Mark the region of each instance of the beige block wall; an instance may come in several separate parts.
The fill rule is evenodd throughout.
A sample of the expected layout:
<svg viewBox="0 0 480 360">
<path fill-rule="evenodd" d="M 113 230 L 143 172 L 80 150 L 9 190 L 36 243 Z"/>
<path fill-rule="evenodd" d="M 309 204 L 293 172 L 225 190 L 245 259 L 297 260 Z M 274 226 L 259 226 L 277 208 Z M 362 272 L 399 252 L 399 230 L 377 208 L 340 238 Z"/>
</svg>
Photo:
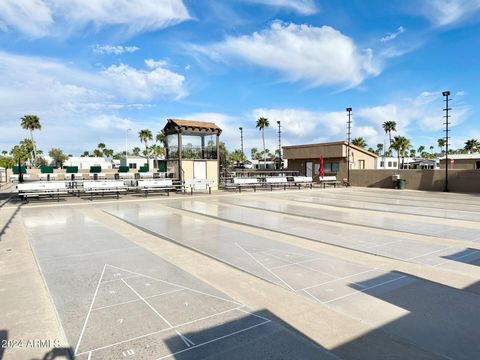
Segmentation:
<svg viewBox="0 0 480 360">
<path fill-rule="evenodd" d="M 394 188 L 394 183 L 391 176 L 399 173 L 401 178 L 406 180 L 406 188 L 414 190 L 443 191 L 445 184 L 445 170 L 350 170 L 350 181 L 353 186 L 368 187 Z M 480 192 L 480 170 L 469 170 L 449 169 L 449 190 L 453 192 Z"/>
<path fill-rule="evenodd" d="M 455 160 L 453 165 L 450 162 L 449 169 L 458 170 L 475 170 L 476 160 L 474 159 L 465 159 L 461 160 Z M 445 160 L 441 161 L 439 166 L 441 169 L 445 169 Z"/>
<path fill-rule="evenodd" d="M 214 160 L 207 160 L 207 179 L 215 181 L 212 187 L 212 190 L 218 190 L 219 180 L 219 175 L 218 168 L 219 164 L 218 161 Z"/>
</svg>

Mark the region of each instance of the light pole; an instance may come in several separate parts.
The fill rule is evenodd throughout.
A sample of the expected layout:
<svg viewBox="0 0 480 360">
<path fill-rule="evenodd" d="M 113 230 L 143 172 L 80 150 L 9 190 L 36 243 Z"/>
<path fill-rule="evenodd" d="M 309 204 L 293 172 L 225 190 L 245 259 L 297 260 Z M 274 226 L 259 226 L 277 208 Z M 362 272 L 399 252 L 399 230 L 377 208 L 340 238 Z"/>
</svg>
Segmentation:
<svg viewBox="0 0 480 360">
<path fill-rule="evenodd" d="M 347 129 L 347 186 L 350 186 L 350 151 L 351 131 L 351 117 L 352 107 L 347 107 L 346 110 L 348 114 Z"/>
<path fill-rule="evenodd" d="M 445 152 L 446 150 L 445 157 L 445 184 L 444 191 L 447 192 L 449 191 L 448 184 L 448 168 L 449 164 L 448 157 L 449 133 L 449 123 L 450 125 L 449 118 L 450 118 L 449 111 L 452 108 L 449 108 L 449 99 L 450 91 L 443 91 L 442 94 L 445 98 L 445 108 L 442 110 L 446 112 L 444 116 L 445 120 L 444 124 L 445 126 Z"/>
<path fill-rule="evenodd" d="M 239 127 L 241 139 L 240 138 L 241 142 L 241 146 L 242 160 L 242 164 L 244 163 L 243 158 L 244 160 L 245 154 L 244 154 L 243 137 L 243 127 Z"/>
<path fill-rule="evenodd" d="M 128 146 L 128 132 L 132 130 L 131 128 L 128 128 L 125 133 L 125 162 L 127 162 Z"/>
<path fill-rule="evenodd" d="M 278 127 L 278 131 L 279 149 L 279 154 L 278 152 L 279 160 L 279 165 L 280 169 L 283 169 L 282 153 L 281 142 L 281 122 L 279 121 L 277 121 Z"/>
</svg>

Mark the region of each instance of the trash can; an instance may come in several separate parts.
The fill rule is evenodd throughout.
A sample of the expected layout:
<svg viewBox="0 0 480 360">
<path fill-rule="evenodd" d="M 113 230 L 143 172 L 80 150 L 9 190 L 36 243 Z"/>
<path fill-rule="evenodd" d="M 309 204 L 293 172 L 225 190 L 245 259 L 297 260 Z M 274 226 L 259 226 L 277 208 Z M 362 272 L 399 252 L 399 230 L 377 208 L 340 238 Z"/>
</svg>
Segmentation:
<svg viewBox="0 0 480 360">
<path fill-rule="evenodd" d="M 404 179 L 398 179 L 397 182 L 397 189 L 405 189 L 406 187 L 406 180 Z"/>
</svg>

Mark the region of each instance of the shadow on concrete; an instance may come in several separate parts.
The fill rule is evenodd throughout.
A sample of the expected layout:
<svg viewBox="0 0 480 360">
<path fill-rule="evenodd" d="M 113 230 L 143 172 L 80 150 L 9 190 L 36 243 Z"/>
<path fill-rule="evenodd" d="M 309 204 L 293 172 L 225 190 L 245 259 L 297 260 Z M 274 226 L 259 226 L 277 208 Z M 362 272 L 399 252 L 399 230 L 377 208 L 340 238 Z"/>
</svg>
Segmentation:
<svg viewBox="0 0 480 360">
<path fill-rule="evenodd" d="M 2 241 L 2 237 L 20 210 L 21 206 L 22 205 L 19 205 L 12 214 L 5 222 L 2 226 L 1 224 L 0 237 L 0 242 Z"/>
<path fill-rule="evenodd" d="M 460 262 L 471 265 L 480 266 L 480 250 L 475 249 L 471 248 L 467 248 L 454 254 L 442 256 L 442 258 L 447 259 L 453 261 Z"/>
<path fill-rule="evenodd" d="M 0 360 L 3 359 L 3 355 L 6 347 L 5 344 L 8 340 L 8 332 L 9 331 L 1 329 L 3 330 L 0 330 Z"/>
<path fill-rule="evenodd" d="M 41 359 L 30 359 L 33 360 L 52 360 L 56 359 L 63 360 L 74 360 L 74 355 L 73 357 L 74 352 L 72 348 L 61 347 L 59 348 L 54 348 L 46 353 Z"/>
<path fill-rule="evenodd" d="M 164 340 L 171 354 L 172 359 L 192 360 L 203 359 L 215 360 L 272 359 L 320 359 L 336 360 L 337 357 L 283 321 L 266 309 L 250 313 L 246 313 L 232 320 L 196 331 L 193 326 L 191 331 L 179 329 L 182 335 L 195 344 L 188 347 L 180 336 L 175 335 Z"/>
</svg>

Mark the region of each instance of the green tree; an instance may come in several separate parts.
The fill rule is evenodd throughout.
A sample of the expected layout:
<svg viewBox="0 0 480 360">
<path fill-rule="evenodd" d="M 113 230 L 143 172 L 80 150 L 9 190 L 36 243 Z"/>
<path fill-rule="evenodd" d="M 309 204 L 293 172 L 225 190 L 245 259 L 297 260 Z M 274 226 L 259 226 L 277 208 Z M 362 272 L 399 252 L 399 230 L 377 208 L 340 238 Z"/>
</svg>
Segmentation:
<svg viewBox="0 0 480 360">
<path fill-rule="evenodd" d="M 158 164 L 158 157 L 161 157 L 165 155 L 165 148 L 162 146 L 155 144 L 154 144 L 150 147 L 151 153 L 154 157 L 156 163 Z"/>
<path fill-rule="evenodd" d="M 480 146 L 479 147 L 479 142 L 475 139 L 470 139 L 465 142 L 464 150 L 469 153 L 473 153 L 478 151 Z"/>
<path fill-rule="evenodd" d="M 425 146 L 421 145 L 420 145 L 417 150 L 419 154 L 423 154 L 423 153 L 425 150 Z"/>
<path fill-rule="evenodd" d="M 134 147 L 132 150 L 132 154 L 135 156 L 139 156 L 141 151 L 142 150 L 138 147 Z"/>
<path fill-rule="evenodd" d="M 149 159 L 148 145 L 148 141 L 153 139 L 153 137 L 152 132 L 148 129 L 142 129 L 144 130 L 140 130 L 138 134 L 140 140 L 144 143 L 145 147 L 144 153 L 147 158 L 147 164 Z"/>
<path fill-rule="evenodd" d="M 33 145 L 33 165 L 36 166 L 36 145 L 33 136 L 33 131 L 36 130 L 41 130 L 41 125 L 39 117 L 35 115 L 26 115 L 21 118 L 21 127 L 26 130 L 30 131 L 30 139 Z"/>
<path fill-rule="evenodd" d="M 390 147 L 397 151 L 398 167 L 399 169 L 404 167 L 404 163 L 405 152 L 410 148 L 411 148 L 411 144 L 410 140 L 403 136 L 395 136 Z M 400 157 L 402 157 L 402 162 L 400 168 Z"/>
<path fill-rule="evenodd" d="M 224 142 L 220 142 L 219 145 L 219 158 L 220 164 L 223 168 L 224 169 L 227 167 L 228 163 L 229 153 L 226 147 Z"/>
<path fill-rule="evenodd" d="M 362 137 L 356 137 L 358 138 L 354 138 L 351 143 L 356 146 L 363 148 L 367 147 L 367 144 L 364 138 Z"/>
<path fill-rule="evenodd" d="M 94 149 L 92 153 L 93 155 L 93 156 L 97 157 L 101 157 L 103 156 L 103 152 L 99 149 Z"/>
<path fill-rule="evenodd" d="M 48 154 L 54 161 L 56 166 L 60 168 L 62 167 L 64 161 L 65 162 L 68 158 L 68 156 L 64 154 L 62 150 L 58 148 L 51 148 Z"/>
<path fill-rule="evenodd" d="M 89 157 L 90 155 L 89 151 L 84 151 L 81 156 L 82 157 Z"/>
<path fill-rule="evenodd" d="M 257 128 L 261 131 L 262 135 L 262 139 L 264 152 L 264 158 L 263 156 L 264 161 L 264 165 L 266 169 L 266 152 L 265 139 L 264 132 L 265 128 L 269 127 L 269 121 L 268 119 L 264 117 L 260 117 L 257 121 L 256 124 L 256 128 Z"/>
<path fill-rule="evenodd" d="M 162 132 L 158 132 L 155 138 L 156 142 L 157 142 L 163 145 L 166 138 L 164 133 Z"/>
<path fill-rule="evenodd" d="M 408 155 L 412 158 L 415 158 L 416 156 L 416 150 L 414 149 L 410 149 L 410 154 Z"/>
<path fill-rule="evenodd" d="M 391 133 L 396 131 L 396 129 L 397 123 L 394 121 L 387 121 L 382 124 L 383 130 L 384 128 L 385 133 L 389 135 L 389 143 L 392 144 L 392 137 Z"/>
<path fill-rule="evenodd" d="M 114 150 L 112 149 L 105 148 L 103 151 L 103 155 L 106 157 L 111 158 L 113 156 L 114 152 Z"/>
<path fill-rule="evenodd" d="M 34 145 L 31 139 L 28 139 L 26 138 L 20 141 L 20 145 L 24 146 L 25 149 L 28 153 L 28 158 L 27 158 L 30 162 L 31 165 L 33 165 L 34 151 Z"/>
<path fill-rule="evenodd" d="M 229 154 L 229 162 L 230 164 L 234 164 L 234 163 L 238 165 L 244 162 L 246 159 L 245 155 L 243 154 L 241 150 L 237 149 L 235 150 Z"/>
<path fill-rule="evenodd" d="M 443 154 L 444 150 L 442 149 L 446 146 L 446 142 L 445 138 L 439 138 L 437 141 L 437 143 L 440 149 L 440 153 Z"/>
<path fill-rule="evenodd" d="M 377 143 L 377 148 L 375 152 L 376 154 L 380 156 L 384 151 L 384 145 L 380 143 L 378 145 Z"/>
</svg>

